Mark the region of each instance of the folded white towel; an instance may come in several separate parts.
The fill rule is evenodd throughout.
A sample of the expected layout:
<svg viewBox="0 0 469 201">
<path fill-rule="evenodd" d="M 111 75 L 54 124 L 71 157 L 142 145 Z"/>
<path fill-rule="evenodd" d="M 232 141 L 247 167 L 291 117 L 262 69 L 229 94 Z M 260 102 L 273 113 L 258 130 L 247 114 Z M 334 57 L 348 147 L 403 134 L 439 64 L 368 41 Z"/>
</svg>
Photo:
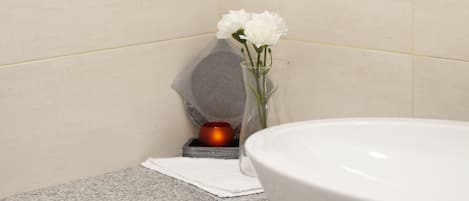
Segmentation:
<svg viewBox="0 0 469 201">
<path fill-rule="evenodd" d="M 264 192 L 263 189 L 257 178 L 243 175 L 239 169 L 238 160 L 209 159 L 207 158 L 193 158 L 178 157 L 174 158 L 155 159 L 151 158 L 140 164 L 145 167 L 193 185 L 220 197 L 234 197 Z"/>
</svg>

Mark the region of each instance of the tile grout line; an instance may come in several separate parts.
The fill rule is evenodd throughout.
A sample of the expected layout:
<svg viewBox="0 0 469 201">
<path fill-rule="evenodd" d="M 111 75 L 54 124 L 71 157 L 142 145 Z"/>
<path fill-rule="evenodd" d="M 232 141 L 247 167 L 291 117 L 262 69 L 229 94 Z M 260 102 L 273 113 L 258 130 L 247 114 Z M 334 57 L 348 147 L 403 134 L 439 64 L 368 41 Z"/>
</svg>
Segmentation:
<svg viewBox="0 0 469 201">
<path fill-rule="evenodd" d="M 315 41 L 311 41 L 299 39 L 296 39 L 288 38 L 284 40 L 287 41 L 300 42 L 304 43 L 315 44 L 326 46 L 334 47 L 338 48 L 357 49 L 372 51 L 382 52 L 396 54 L 404 54 L 409 55 L 413 54 L 411 52 L 399 51 L 389 50 L 374 48 L 367 48 L 349 45 L 340 44 L 336 43 L 327 42 Z"/>
<path fill-rule="evenodd" d="M 452 58 L 446 57 L 434 56 L 422 54 L 409 54 L 415 57 L 425 57 L 434 59 L 445 60 L 451 61 L 462 62 L 469 63 L 469 60 L 464 59 Z"/>
<path fill-rule="evenodd" d="M 83 55 L 91 54 L 109 51 L 125 48 L 135 47 L 149 45 L 156 43 L 187 39 L 205 36 L 213 35 L 215 32 L 208 32 L 204 33 L 197 34 L 160 40 L 148 41 L 140 43 L 137 43 L 107 48 L 98 49 L 67 54 L 42 58 L 10 63 L 4 64 L 0 64 L 0 68 L 5 68 L 17 65 L 32 63 L 47 61 L 62 58 Z M 297 39 L 290 39 L 284 39 L 284 41 L 290 41 L 294 42 L 319 45 L 340 48 L 354 49 L 361 50 L 372 51 L 390 54 L 397 54 L 418 57 L 424 57 L 443 60 L 462 62 L 469 63 L 469 60 L 463 59 L 444 57 L 413 53 L 411 52 L 405 52 L 372 48 L 367 48 L 348 45 L 345 45 L 327 42 L 312 41 Z"/>
<path fill-rule="evenodd" d="M 411 65 L 411 109 L 412 117 L 413 117 L 417 116 L 415 114 L 415 58 L 416 60 L 415 56 L 412 56 L 411 61 L 412 62 Z"/>
<path fill-rule="evenodd" d="M 411 43 L 412 41 L 411 48 L 411 53 L 415 54 L 415 0 L 412 0 L 411 3 Z"/>
<path fill-rule="evenodd" d="M 86 55 L 104 52 L 110 51 L 127 48 L 136 47 L 154 44 L 157 43 L 173 41 L 188 39 L 206 36 L 212 35 L 215 33 L 213 32 L 206 32 L 202 33 L 190 35 L 187 35 L 179 37 L 170 38 L 166 39 L 149 41 L 124 45 L 106 48 L 97 49 L 72 53 L 53 56 L 34 59 L 22 61 L 3 64 L 0 64 L 0 70 L 1 68 L 5 68 L 12 67 L 18 65 L 34 63 L 48 61 L 56 59 L 71 57 L 75 56 Z"/>
<path fill-rule="evenodd" d="M 415 0 L 412 0 L 411 3 L 411 51 L 412 55 L 411 62 L 411 101 L 411 111 L 412 117 L 415 117 Z"/>
<path fill-rule="evenodd" d="M 348 45 L 345 45 L 327 42 L 311 41 L 304 40 L 298 39 L 294 39 L 288 38 L 290 39 L 284 39 L 284 41 L 289 41 L 303 43 L 310 44 L 314 44 L 318 45 L 327 46 L 338 48 L 342 48 L 353 49 L 363 50 L 372 51 L 390 54 L 395 54 L 411 56 L 420 57 L 424 57 L 436 59 L 446 60 L 462 62 L 469 62 L 469 60 L 463 59 L 454 58 L 446 57 L 435 56 L 422 54 L 418 54 L 410 52 L 397 51 L 380 49 L 374 48 L 367 48 Z"/>
</svg>

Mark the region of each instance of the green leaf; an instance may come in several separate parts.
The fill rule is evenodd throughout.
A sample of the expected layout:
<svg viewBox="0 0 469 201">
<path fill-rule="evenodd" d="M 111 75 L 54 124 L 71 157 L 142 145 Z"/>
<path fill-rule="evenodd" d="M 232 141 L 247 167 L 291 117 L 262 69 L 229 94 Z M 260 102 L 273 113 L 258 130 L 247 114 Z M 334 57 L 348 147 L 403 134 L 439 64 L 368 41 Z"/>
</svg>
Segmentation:
<svg viewBox="0 0 469 201">
<path fill-rule="evenodd" d="M 237 41 L 243 44 L 245 44 L 247 42 L 246 39 L 239 38 L 241 37 L 239 36 L 244 35 L 244 29 L 239 29 L 238 31 L 232 34 L 232 37 Z"/>
</svg>

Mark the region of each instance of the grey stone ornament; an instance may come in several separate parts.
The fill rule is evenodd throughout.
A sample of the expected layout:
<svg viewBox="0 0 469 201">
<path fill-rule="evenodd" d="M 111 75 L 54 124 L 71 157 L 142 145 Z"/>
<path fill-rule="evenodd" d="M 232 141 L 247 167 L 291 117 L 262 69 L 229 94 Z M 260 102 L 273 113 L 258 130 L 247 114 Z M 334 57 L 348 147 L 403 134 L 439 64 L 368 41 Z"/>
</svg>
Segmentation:
<svg viewBox="0 0 469 201">
<path fill-rule="evenodd" d="M 187 114 L 194 124 L 199 127 L 206 122 L 223 121 L 230 123 L 234 129 L 239 128 L 242 121 L 245 101 L 246 96 L 243 82 L 242 71 L 239 63 L 243 60 L 242 56 L 238 50 L 229 45 L 229 41 L 225 40 L 215 40 L 196 58 L 194 63 L 186 68 L 177 76 L 171 87 L 182 97 Z"/>
</svg>

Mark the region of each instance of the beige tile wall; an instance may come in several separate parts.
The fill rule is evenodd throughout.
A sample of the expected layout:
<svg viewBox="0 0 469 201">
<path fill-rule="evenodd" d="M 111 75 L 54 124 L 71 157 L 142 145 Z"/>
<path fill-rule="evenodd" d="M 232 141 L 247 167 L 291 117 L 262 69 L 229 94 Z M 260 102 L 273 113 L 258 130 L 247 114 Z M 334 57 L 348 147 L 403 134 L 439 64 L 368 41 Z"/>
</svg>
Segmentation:
<svg viewBox="0 0 469 201">
<path fill-rule="evenodd" d="M 192 125 L 186 117 L 179 97 L 170 87 L 173 78 L 212 40 L 217 18 L 217 2 L 213 0 L 183 1 L 143 0 L 70 1 L 50 0 L 45 1 L 5 0 L 0 7 L 0 198 L 16 193 L 135 165 L 150 156 L 173 156 L 179 153 L 182 145 L 194 132 Z"/>
<path fill-rule="evenodd" d="M 418 117 L 427 117 L 451 119 L 464 120 L 469 120 L 469 62 L 454 61 L 424 57 L 415 57 L 414 87 L 415 93 L 415 115 Z"/>
<path fill-rule="evenodd" d="M 459 0 L 415 0 L 415 53 L 421 55 L 463 60 L 469 61 L 469 1 Z"/>
<path fill-rule="evenodd" d="M 283 41 L 277 48 L 277 54 L 291 61 L 291 72 L 292 78 L 289 86 L 291 97 L 288 101 L 291 107 L 294 120 L 340 117 L 369 116 L 412 116 L 412 61 L 411 56 L 400 54 L 361 49 L 324 46 L 312 43 L 307 43 L 292 41 Z"/>
<path fill-rule="evenodd" d="M 289 26 L 289 34 L 276 49 L 277 57 L 283 57 L 291 60 L 293 74 L 291 103 L 294 119 L 298 120 L 333 117 L 368 116 L 398 116 L 451 119 L 469 121 L 469 2 L 462 0 L 319 0 L 314 1 L 304 0 L 297 1 L 277 0 L 220 0 L 219 15 L 231 9 L 244 8 L 251 11 L 261 11 L 265 9 L 276 11 L 286 19 Z"/>
<path fill-rule="evenodd" d="M 0 135 L 0 157 L 2 161 L 0 167 L 0 191 L 2 196 L 16 192 L 62 182 L 71 179 L 93 175 L 134 165 L 150 156 L 172 156 L 178 154 L 185 140 L 193 135 L 191 123 L 187 120 L 178 95 L 170 89 L 171 80 L 182 68 L 190 63 L 197 53 L 212 39 L 211 35 L 202 36 L 109 50 L 88 54 L 65 57 L 31 63 L 19 64 L 0 68 Z"/>
<path fill-rule="evenodd" d="M 102 0 L 98 1 L 94 0 L 67 1 L 59 0 L 33 1 L 29 0 L 3 0 L 0 9 L 0 23 L 1 27 L 0 36 L 0 65 L 57 56 L 58 55 L 66 55 L 100 49 L 105 49 L 123 46 L 169 39 L 210 32 L 215 30 L 217 4 L 215 0 L 199 0 L 195 2 L 187 0 Z M 195 23 L 186 23 L 193 20 Z"/>
</svg>

